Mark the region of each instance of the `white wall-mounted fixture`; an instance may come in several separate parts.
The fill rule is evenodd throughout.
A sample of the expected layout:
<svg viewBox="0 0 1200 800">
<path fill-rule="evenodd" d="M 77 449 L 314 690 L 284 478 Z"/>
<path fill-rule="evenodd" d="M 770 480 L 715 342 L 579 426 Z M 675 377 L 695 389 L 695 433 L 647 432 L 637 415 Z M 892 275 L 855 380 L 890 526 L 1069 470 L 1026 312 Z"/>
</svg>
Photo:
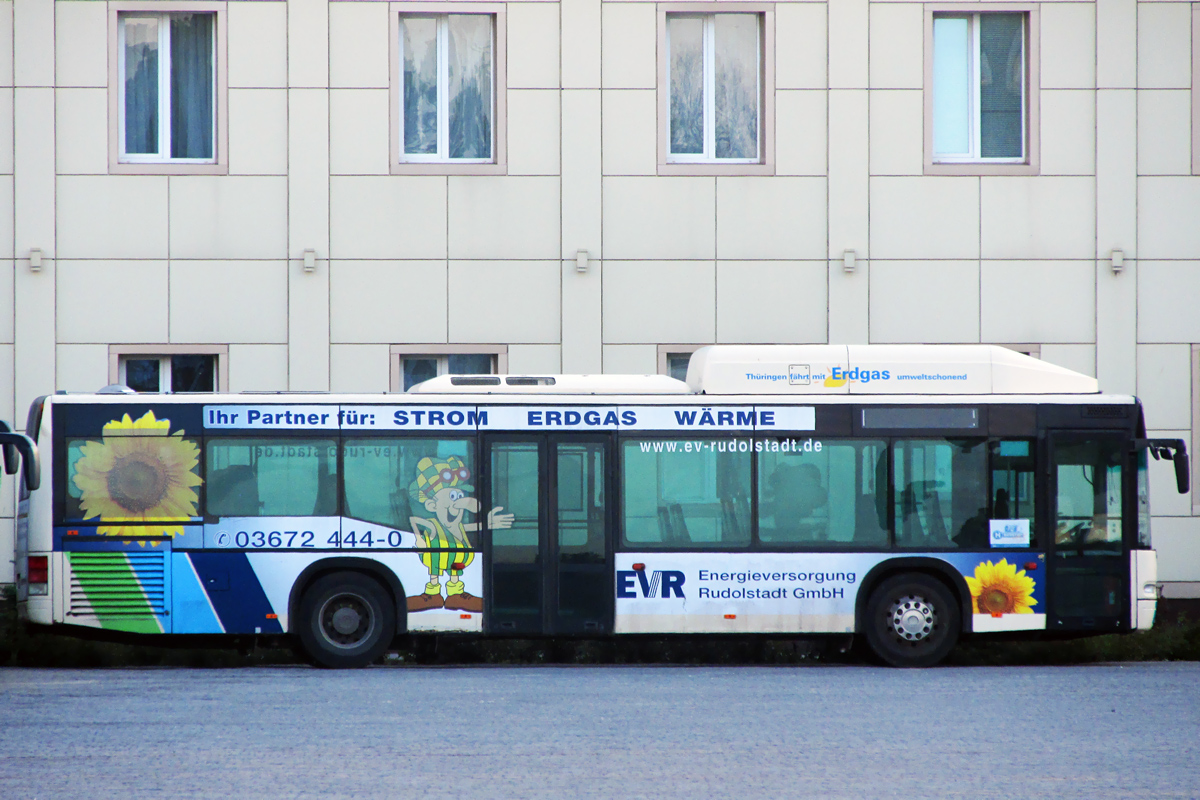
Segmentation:
<svg viewBox="0 0 1200 800">
<path fill-rule="evenodd" d="M 316 251 L 313 249 L 305 249 L 303 252 L 303 267 L 304 271 L 310 273 L 314 271 L 316 267 Z"/>
<path fill-rule="evenodd" d="M 843 254 L 842 264 L 845 272 L 850 273 L 854 272 L 856 268 L 856 252 L 852 249 L 846 249 Z"/>
<path fill-rule="evenodd" d="M 580 273 L 586 273 L 589 268 L 589 252 L 586 250 L 578 250 L 576 254 L 576 271 Z"/>
<path fill-rule="evenodd" d="M 1113 249 L 1111 252 L 1111 268 L 1114 273 L 1119 273 L 1123 270 L 1125 263 L 1124 252 L 1120 249 Z"/>
<path fill-rule="evenodd" d="M 31 271 L 36 272 L 40 271 L 43 265 L 43 251 L 39 248 L 32 248 L 29 253 L 29 267 Z"/>
</svg>

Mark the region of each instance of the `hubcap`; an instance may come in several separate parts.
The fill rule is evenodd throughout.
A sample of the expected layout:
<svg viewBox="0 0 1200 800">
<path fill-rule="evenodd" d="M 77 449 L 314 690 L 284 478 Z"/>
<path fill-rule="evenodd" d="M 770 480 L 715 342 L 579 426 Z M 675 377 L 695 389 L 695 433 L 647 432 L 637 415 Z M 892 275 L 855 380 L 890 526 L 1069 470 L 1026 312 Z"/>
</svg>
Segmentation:
<svg viewBox="0 0 1200 800">
<path fill-rule="evenodd" d="M 329 598 L 321 608 L 319 616 L 319 629 L 322 636 L 327 642 L 338 648 L 352 648 L 360 645 L 372 636 L 376 622 L 369 603 L 362 597 L 356 594 L 344 593 Z"/>
<path fill-rule="evenodd" d="M 909 595 L 895 601 L 889 610 L 888 619 L 893 632 L 896 636 L 907 641 L 916 643 L 924 640 L 930 636 L 937 621 L 935 608 L 921 596 Z"/>
</svg>

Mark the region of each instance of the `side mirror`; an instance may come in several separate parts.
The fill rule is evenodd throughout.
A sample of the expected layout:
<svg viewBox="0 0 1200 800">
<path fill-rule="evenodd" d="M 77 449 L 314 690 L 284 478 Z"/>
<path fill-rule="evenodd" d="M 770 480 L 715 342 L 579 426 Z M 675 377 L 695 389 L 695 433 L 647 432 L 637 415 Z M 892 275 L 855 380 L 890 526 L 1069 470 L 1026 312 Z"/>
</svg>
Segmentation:
<svg viewBox="0 0 1200 800">
<path fill-rule="evenodd" d="M 1188 492 L 1190 488 L 1190 470 L 1188 457 L 1185 449 L 1182 446 L 1174 451 L 1173 459 L 1175 471 L 1178 493 L 1183 494 Z"/>
<path fill-rule="evenodd" d="M 10 474 L 15 474 L 18 464 L 17 453 L 20 453 L 20 464 L 23 469 L 23 476 L 26 488 L 30 491 L 38 489 L 40 485 L 40 463 L 35 443 L 28 437 L 22 434 L 5 431 L 0 431 L 0 449 L 4 451 L 5 470 Z"/>
<path fill-rule="evenodd" d="M 5 443 L 0 448 L 2 450 L 4 469 L 5 473 L 11 475 L 17 472 L 19 466 L 18 461 L 18 450 L 14 444 Z M 12 432 L 10 426 L 4 421 L 0 420 L 0 434 L 8 433 Z"/>
</svg>

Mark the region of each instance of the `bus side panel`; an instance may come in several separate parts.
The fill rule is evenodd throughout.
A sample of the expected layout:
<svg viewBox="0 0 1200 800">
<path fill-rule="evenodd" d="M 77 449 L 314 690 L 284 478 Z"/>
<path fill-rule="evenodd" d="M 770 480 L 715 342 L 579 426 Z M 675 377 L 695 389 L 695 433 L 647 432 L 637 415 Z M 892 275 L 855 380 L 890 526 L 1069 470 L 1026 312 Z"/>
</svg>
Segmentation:
<svg viewBox="0 0 1200 800">
<path fill-rule="evenodd" d="M 352 551 L 311 553 L 301 552 L 245 552 L 231 551 L 194 551 L 176 554 L 177 581 L 174 598 L 176 615 L 174 631 L 178 633 L 274 633 L 295 631 L 295 626 L 289 618 L 289 600 L 297 578 L 311 565 L 324 559 L 363 554 Z M 443 609 L 431 609 L 409 616 L 408 631 L 480 633 L 483 615 Z M 422 563 L 418 552 L 374 552 L 370 557 L 394 573 L 403 586 L 412 587 L 412 593 L 419 593 L 428 579 L 428 568 Z M 478 586 L 483 584 L 482 559 L 476 559 L 463 571 L 463 580 L 469 585 Z"/>
<path fill-rule="evenodd" d="M 616 633 L 854 633 L 856 604 L 862 578 L 876 566 L 896 556 L 882 553 L 743 553 L 652 552 L 616 554 Z M 1028 551 L 992 552 L 904 553 L 904 560 L 925 558 L 949 564 L 963 576 L 972 596 L 974 632 L 1045 630 L 1044 554 Z M 997 598 L 1002 593 L 1008 599 L 1007 610 L 981 612 L 979 598 Z"/>
<path fill-rule="evenodd" d="M 1158 589 L 1157 584 L 1157 558 L 1155 550 L 1132 550 L 1131 555 L 1131 588 L 1130 593 L 1131 601 L 1132 627 L 1138 630 L 1150 630 L 1153 626 L 1156 613 Z"/>
</svg>

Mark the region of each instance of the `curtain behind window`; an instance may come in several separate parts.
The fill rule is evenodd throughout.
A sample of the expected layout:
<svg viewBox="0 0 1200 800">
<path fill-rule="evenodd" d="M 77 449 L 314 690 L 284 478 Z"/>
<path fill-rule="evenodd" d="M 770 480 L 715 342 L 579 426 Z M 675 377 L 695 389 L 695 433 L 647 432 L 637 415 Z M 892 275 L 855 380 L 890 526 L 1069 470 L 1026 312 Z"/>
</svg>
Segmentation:
<svg viewBox="0 0 1200 800">
<path fill-rule="evenodd" d="M 125 152 L 133 154 L 153 154 L 158 152 L 159 144 L 158 113 L 159 95 L 158 20 L 153 18 L 124 19 L 125 47 L 124 57 L 125 61 Z"/>
<path fill-rule="evenodd" d="M 213 157 L 213 34 L 214 14 L 180 14 L 171 16 L 171 158 L 209 159 Z"/>
<path fill-rule="evenodd" d="M 982 158 L 1002 157 L 1017 158 L 1023 156 L 1022 111 L 1024 75 L 1023 52 L 1024 32 L 1023 13 L 983 13 L 980 18 L 980 71 L 981 75 L 980 114 Z"/>
</svg>

